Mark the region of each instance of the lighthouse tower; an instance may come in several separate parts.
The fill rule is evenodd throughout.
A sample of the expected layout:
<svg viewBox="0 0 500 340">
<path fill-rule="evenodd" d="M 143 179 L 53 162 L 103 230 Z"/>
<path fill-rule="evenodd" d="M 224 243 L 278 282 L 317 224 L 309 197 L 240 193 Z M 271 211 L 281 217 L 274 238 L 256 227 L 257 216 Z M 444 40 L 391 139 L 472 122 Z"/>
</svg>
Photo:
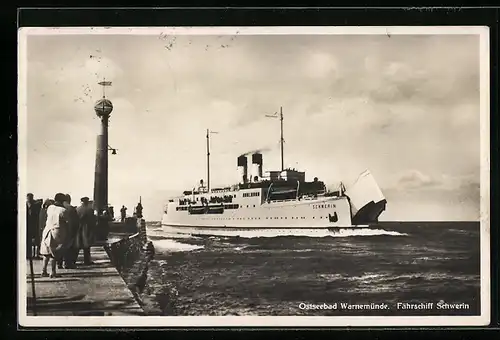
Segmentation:
<svg viewBox="0 0 500 340">
<path fill-rule="evenodd" d="M 110 115 L 113 109 L 113 105 L 111 101 L 105 97 L 105 92 L 104 90 L 106 86 L 111 86 L 111 82 L 107 81 L 103 81 L 98 83 L 103 87 L 103 97 L 96 102 L 94 106 L 95 113 L 100 120 L 100 130 L 97 137 L 95 170 L 94 187 L 94 209 L 98 218 L 98 224 L 100 231 L 107 230 L 108 221 L 103 218 L 108 205 L 108 125 Z"/>
</svg>

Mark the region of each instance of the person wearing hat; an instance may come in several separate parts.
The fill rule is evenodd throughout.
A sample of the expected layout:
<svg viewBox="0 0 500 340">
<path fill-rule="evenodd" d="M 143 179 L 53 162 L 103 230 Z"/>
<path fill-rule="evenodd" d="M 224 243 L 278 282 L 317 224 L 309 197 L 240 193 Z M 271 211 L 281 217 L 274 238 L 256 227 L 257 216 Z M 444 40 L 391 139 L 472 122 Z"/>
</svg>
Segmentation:
<svg viewBox="0 0 500 340">
<path fill-rule="evenodd" d="M 38 239 L 39 240 L 38 245 L 38 251 L 40 254 L 40 246 L 44 229 L 47 221 L 47 211 L 48 207 L 54 204 L 54 200 L 52 199 L 46 199 L 43 203 L 39 215 L 39 221 L 38 226 L 39 224 L 38 236 L 39 234 Z"/>
<path fill-rule="evenodd" d="M 56 277 L 56 263 L 61 258 L 64 247 L 67 242 L 68 222 L 67 210 L 64 206 L 64 202 L 66 199 L 66 195 L 62 193 L 57 193 L 54 198 L 54 204 L 49 206 L 47 209 L 47 218 L 45 227 L 42 234 L 42 238 L 40 248 L 40 254 L 44 257 L 43 262 L 42 277 L 50 276 L 52 278 Z M 50 275 L 47 273 L 47 268 L 50 261 L 51 271 Z"/>
<path fill-rule="evenodd" d="M 76 258 L 82 248 L 83 249 L 84 261 L 84 265 L 90 265 L 94 263 L 91 260 L 90 248 L 94 242 L 95 234 L 95 230 L 97 221 L 92 207 L 89 201 L 89 197 L 81 197 L 81 205 L 77 208 L 77 212 L 79 219 L 79 226 L 78 230 L 75 244 L 77 251 Z"/>
<path fill-rule="evenodd" d="M 58 264 L 59 269 L 65 268 L 66 269 L 76 269 L 77 252 L 76 241 L 79 225 L 79 220 L 77 212 L 75 207 L 71 205 L 71 197 L 69 194 L 65 194 L 65 198 L 63 204 L 66 209 L 67 216 L 68 220 L 68 229 L 66 241 L 63 252 L 64 252 L 63 256 L 59 259 Z"/>
</svg>

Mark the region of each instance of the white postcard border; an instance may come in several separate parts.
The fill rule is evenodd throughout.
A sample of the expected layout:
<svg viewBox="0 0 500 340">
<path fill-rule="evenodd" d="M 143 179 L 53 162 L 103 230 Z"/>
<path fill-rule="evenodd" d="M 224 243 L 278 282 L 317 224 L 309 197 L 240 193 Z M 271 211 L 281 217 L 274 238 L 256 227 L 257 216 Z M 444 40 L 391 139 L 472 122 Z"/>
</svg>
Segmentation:
<svg viewBox="0 0 500 340">
<path fill-rule="evenodd" d="M 119 27 L 73 27 L 58 28 L 26 27 L 18 29 L 18 213 L 18 309 L 19 325 L 23 327 L 181 327 L 322 327 L 431 326 L 481 326 L 490 324 L 490 152 L 490 90 L 489 27 L 483 26 L 359 26 L 357 27 Z M 480 231 L 481 316 L 296 316 L 112 316 L 100 317 L 84 316 L 28 316 L 26 303 L 28 286 L 25 255 L 26 251 L 26 230 L 24 198 L 27 192 L 26 174 L 27 164 L 27 97 L 27 36 L 32 35 L 53 35 L 51 34 L 98 35 L 203 35 L 265 35 L 269 34 L 296 35 L 330 34 L 341 35 L 467 35 L 479 35 L 480 41 L 480 159 L 481 165 L 480 186 L 481 198 Z"/>
</svg>

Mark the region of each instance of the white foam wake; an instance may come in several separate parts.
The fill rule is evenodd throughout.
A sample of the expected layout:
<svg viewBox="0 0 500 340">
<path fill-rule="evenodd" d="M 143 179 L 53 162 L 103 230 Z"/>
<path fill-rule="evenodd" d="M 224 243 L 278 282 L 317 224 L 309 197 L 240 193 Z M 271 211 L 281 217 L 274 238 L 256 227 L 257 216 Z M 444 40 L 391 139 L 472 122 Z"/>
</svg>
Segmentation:
<svg viewBox="0 0 500 340">
<path fill-rule="evenodd" d="M 161 229 L 155 229 L 157 228 L 149 230 L 146 231 L 147 235 L 147 236 L 158 237 L 176 239 L 196 238 L 198 238 L 194 236 L 186 233 L 168 232 Z"/>
<path fill-rule="evenodd" d="M 202 246 L 196 245 L 192 245 L 183 243 L 168 239 L 165 239 L 161 240 L 154 240 L 152 241 L 156 249 L 164 251 L 173 252 L 184 252 L 196 250 L 205 248 Z"/>
<path fill-rule="evenodd" d="M 389 231 L 381 229 L 357 228 L 350 228 L 340 229 L 335 232 L 330 231 L 326 229 L 257 229 L 244 230 L 216 229 L 186 228 L 168 228 L 169 232 L 165 232 L 160 236 L 167 237 L 171 237 L 165 235 L 177 235 L 186 234 L 190 237 L 203 235 L 206 236 L 253 238 L 267 237 L 268 238 L 285 236 L 312 237 L 318 238 L 327 237 L 348 237 L 371 236 L 380 236 L 384 235 L 389 236 L 407 236 L 407 234 L 394 231 Z"/>
</svg>

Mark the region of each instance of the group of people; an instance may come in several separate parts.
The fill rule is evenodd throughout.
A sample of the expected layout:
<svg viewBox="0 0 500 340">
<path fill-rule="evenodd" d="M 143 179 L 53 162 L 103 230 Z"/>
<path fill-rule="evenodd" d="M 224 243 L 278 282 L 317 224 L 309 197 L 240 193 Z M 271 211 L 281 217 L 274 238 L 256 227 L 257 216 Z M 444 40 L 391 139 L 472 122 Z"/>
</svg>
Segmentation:
<svg viewBox="0 0 500 340">
<path fill-rule="evenodd" d="M 142 211 L 143 213 L 143 207 L 141 203 L 142 202 L 139 202 L 135 209 L 133 217 L 142 218 L 143 216 Z M 120 210 L 121 218 L 121 222 L 124 222 L 126 218 L 127 207 L 123 205 L 122 204 L 122 208 Z"/>
<path fill-rule="evenodd" d="M 71 196 L 67 194 L 57 193 L 53 200 L 49 199 L 43 201 L 34 199 L 34 194 L 28 193 L 26 202 L 27 214 L 27 257 L 38 259 L 43 259 L 42 277 L 57 277 L 56 269 L 69 269 L 76 268 L 76 264 L 79 253 L 83 249 L 84 259 L 84 265 L 91 265 L 90 248 L 93 244 L 97 223 L 93 208 L 88 197 L 81 198 L 81 204 L 77 207 L 71 205 Z M 47 270 L 50 262 L 50 274 Z"/>
</svg>

